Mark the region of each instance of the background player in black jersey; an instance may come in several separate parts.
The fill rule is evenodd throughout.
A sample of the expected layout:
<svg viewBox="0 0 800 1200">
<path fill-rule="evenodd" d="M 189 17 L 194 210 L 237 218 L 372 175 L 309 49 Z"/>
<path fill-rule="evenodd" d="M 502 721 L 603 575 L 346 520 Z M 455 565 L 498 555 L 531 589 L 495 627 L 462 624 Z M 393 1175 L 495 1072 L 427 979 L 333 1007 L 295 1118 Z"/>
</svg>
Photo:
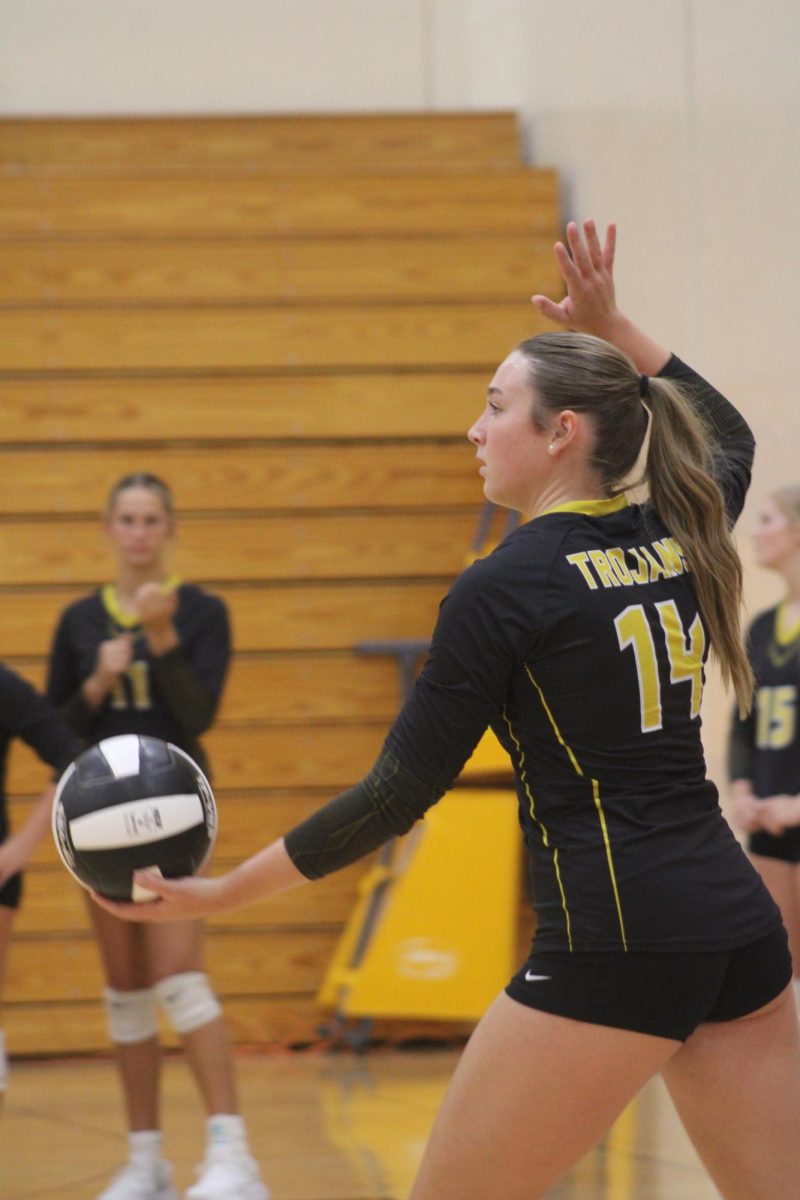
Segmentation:
<svg viewBox="0 0 800 1200">
<path fill-rule="evenodd" d="M 482 1018 L 462 1057 L 434 1128 L 412 1194 L 413 1200 L 536 1200 L 593 1147 L 646 1080 L 660 1070 L 695 1145 L 726 1200 L 789 1200 L 800 1188 L 800 1048 L 785 930 L 773 900 L 722 816 L 715 787 L 706 777 L 700 733 L 700 699 L 709 645 L 746 710 L 753 681 L 739 631 L 741 569 L 727 529 L 743 507 L 754 443 L 746 423 L 724 397 L 635 326 L 616 306 L 613 283 L 614 227 L 602 244 L 591 221 L 555 249 L 568 292 L 561 304 L 534 296 L 539 311 L 574 332 L 547 333 L 522 344 L 500 365 L 489 387 L 486 409 L 470 431 L 488 498 L 533 517 L 461 575 L 442 604 L 428 659 L 370 774 L 281 839 L 219 879 L 145 882 L 162 896 L 161 903 L 108 907 L 129 919 L 149 922 L 237 907 L 342 866 L 410 827 L 450 786 L 488 723 L 506 747 L 514 764 L 537 919 L 533 948 L 526 963 Z M 635 467 L 649 425 L 648 504 L 628 504 L 621 487 Z"/>
<path fill-rule="evenodd" d="M 21 900 L 23 883 L 22 871 L 50 825 L 51 809 L 55 785 L 48 786 L 31 810 L 25 823 L 14 833 L 10 828 L 5 791 L 7 757 L 12 740 L 17 736 L 30 745 L 42 761 L 61 772 L 81 749 L 81 744 L 50 704 L 31 685 L 0 663 L 0 998 L 2 998 L 9 947 L 14 919 Z M 0 1026 L 0 1099 L 6 1087 L 6 1051 L 3 1030 Z"/>
<path fill-rule="evenodd" d="M 800 487 L 787 487 L 773 493 L 764 500 L 754 538 L 758 564 L 779 573 L 787 590 L 782 602 L 755 617 L 748 634 L 748 648 L 756 682 L 755 706 L 745 719 L 734 713 L 729 741 L 729 771 L 734 822 L 749 835 L 748 846 L 754 862 L 781 910 L 788 933 L 793 962 L 796 998 L 800 1005 L 800 729 L 798 725 L 798 696 L 800 692 Z"/>
<path fill-rule="evenodd" d="M 168 487 L 154 475 L 140 473 L 124 477 L 112 489 L 106 509 L 106 531 L 118 557 L 118 575 L 114 582 L 67 607 L 59 622 L 51 652 L 48 695 L 88 744 L 119 734 L 149 734 L 177 744 L 209 769 L 198 738 L 214 720 L 230 657 L 230 624 L 223 600 L 168 574 L 167 556 L 174 529 L 173 503 Z M 177 1195 L 171 1185 L 168 1164 L 162 1159 L 159 1126 L 159 1046 L 156 1017 L 159 1002 L 179 1035 L 208 1113 L 207 1150 L 198 1181 L 186 1194 L 193 1200 L 265 1200 L 267 1193 L 248 1149 L 244 1123 L 238 1113 L 232 1053 L 219 1003 L 211 988 L 203 964 L 203 924 L 197 921 L 176 922 L 156 931 L 128 927 L 90 902 L 89 907 L 106 975 L 109 1026 L 124 1090 L 130 1142 L 129 1161 L 99 1200 L 170 1200 Z"/>
</svg>

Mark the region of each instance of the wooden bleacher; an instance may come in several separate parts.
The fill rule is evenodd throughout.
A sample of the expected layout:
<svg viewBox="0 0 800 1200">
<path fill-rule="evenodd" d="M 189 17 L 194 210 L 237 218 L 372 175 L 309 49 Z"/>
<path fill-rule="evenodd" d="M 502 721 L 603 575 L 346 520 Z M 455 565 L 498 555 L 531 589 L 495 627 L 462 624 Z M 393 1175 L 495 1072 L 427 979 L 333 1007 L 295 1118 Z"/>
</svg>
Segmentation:
<svg viewBox="0 0 800 1200">
<path fill-rule="evenodd" d="M 111 483 L 131 469 L 151 469 L 172 483 L 181 517 L 174 564 L 181 574 L 223 594 L 232 612 L 236 655 L 218 723 L 208 739 L 221 815 L 217 864 L 229 865 L 288 828 L 370 765 L 398 705 L 397 671 L 389 660 L 358 657 L 353 646 L 361 640 L 428 637 L 442 592 L 462 566 L 480 503 L 480 484 L 464 433 L 480 409 L 491 370 L 514 343 L 542 326 L 527 296 L 558 288 L 550 247 L 560 230 L 555 173 L 523 167 L 512 113 L 325 117 L 0 121 L 0 455 L 0 657 L 41 687 L 54 623 L 62 607 L 113 570 L 97 517 Z M 313 1001 L 364 872 L 359 864 L 330 879 L 211 923 L 208 960 L 237 1042 L 311 1041 L 320 1017 Z M 65 1053 L 106 1049 L 100 970 L 79 893 L 47 842 L 34 859 L 11 953 L 3 1016 L 11 1053 Z M 47 774 L 27 748 L 16 745 L 9 775 L 12 818 L 20 822 Z"/>
</svg>

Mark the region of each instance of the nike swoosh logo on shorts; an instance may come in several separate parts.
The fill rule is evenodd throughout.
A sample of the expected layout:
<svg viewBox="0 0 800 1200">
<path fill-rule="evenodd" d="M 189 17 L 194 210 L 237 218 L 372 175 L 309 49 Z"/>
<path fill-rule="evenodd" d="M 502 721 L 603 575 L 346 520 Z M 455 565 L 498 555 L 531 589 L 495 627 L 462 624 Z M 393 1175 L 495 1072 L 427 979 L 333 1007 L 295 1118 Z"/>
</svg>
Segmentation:
<svg viewBox="0 0 800 1200">
<path fill-rule="evenodd" d="M 529 982 L 550 980 L 552 977 L 549 976 L 536 974 L 529 971 L 526 971 L 524 978 Z"/>
</svg>

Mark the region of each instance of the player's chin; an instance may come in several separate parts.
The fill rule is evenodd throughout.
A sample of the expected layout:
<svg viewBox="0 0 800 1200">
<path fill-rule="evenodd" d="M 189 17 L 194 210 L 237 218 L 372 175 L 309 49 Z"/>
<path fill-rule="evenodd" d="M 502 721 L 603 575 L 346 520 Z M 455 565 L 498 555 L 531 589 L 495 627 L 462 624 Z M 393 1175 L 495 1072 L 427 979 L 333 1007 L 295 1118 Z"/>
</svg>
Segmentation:
<svg viewBox="0 0 800 1200">
<path fill-rule="evenodd" d="M 484 478 L 483 493 L 486 499 L 495 504 L 501 505 L 502 501 L 501 494 L 497 486 L 488 478 Z"/>
</svg>

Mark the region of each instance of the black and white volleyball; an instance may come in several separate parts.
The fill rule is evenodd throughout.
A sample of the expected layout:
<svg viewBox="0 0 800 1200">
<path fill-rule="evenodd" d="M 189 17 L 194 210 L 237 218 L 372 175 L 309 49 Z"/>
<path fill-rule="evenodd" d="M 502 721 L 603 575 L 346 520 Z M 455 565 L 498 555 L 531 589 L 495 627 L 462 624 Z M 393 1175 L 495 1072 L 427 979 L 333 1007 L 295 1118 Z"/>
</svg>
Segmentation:
<svg viewBox="0 0 800 1200">
<path fill-rule="evenodd" d="M 198 872 L 211 855 L 216 835 L 217 821 L 215 799 L 206 777 L 191 757 L 173 744 L 145 735 L 121 735 L 101 741 L 80 754 L 61 775 L 53 801 L 52 822 L 54 838 L 64 864 L 78 882 L 110 899 L 144 901 L 153 895 L 133 883 L 133 872 L 145 869 L 155 870 L 170 879 Z"/>
</svg>

